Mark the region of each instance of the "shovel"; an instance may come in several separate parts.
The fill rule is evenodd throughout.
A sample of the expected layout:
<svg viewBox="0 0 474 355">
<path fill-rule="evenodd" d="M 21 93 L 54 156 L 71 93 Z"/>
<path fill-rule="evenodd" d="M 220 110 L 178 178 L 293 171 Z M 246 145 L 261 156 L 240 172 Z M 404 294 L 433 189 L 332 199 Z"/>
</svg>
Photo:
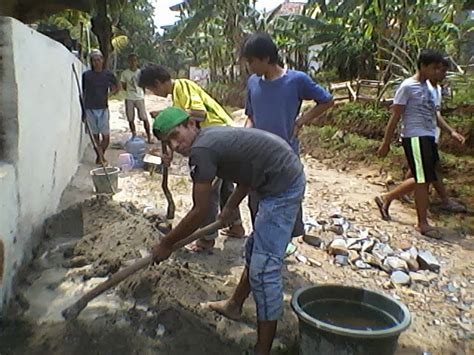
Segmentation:
<svg viewBox="0 0 474 355">
<path fill-rule="evenodd" d="M 138 271 L 149 265 L 154 261 L 151 255 L 140 259 L 133 264 L 114 274 L 107 280 L 97 286 L 83 296 L 71 306 L 62 311 L 63 317 L 67 320 L 71 320 L 76 318 L 82 310 L 86 307 L 89 302 L 107 290 L 115 286 L 128 277 Z M 175 251 L 186 245 L 223 227 L 224 227 L 220 221 L 216 221 L 196 231 L 186 238 L 174 244 L 172 250 Z"/>
</svg>

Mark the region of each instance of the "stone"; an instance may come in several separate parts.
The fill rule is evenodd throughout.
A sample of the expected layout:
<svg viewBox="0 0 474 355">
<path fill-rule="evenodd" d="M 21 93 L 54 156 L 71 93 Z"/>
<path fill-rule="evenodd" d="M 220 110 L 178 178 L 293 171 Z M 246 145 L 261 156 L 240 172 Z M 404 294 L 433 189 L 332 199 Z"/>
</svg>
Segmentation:
<svg viewBox="0 0 474 355">
<path fill-rule="evenodd" d="M 348 238 L 346 241 L 347 248 L 349 249 L 356 250 L 360 250 L 361 248 L 360 240 L 356 238 Z"/>
<path fill-rule="evenodd" d="M 358 241 L 362 240 L 361 239 L 358 233 L 353 231 L 349 231 L 346 233 L 346 237 L 349 239 L 354 239 Z"/>
<path fill-rule="evenodd" d="M 408 240 L 404 239 L 398 243 L 398 247 L 404 251 L 408 251 L 412 246 L 412 243 Z"/>
<path fill-rule="evenodd" d="M 417 261 L 409 251 L 405 251 L 399 254 L 400 258 L 406 262 L 410 271 L 416 271 L 419 269 L 419 265 Z"/>
<path fill-rule="evenodd" d="M 156 337 L 162 337 L 166 332 L 165 326 L 163 324 L 159 324 L 157 328 L 156 329 L 155 333 Z"/>
<path fill-rule="evenodd" d="M 348 257 L 344 255 L 336 255 L 334 261 L 335 259 L 335 263 L 342 266 L 348 265 Z"/>
<path fill-rule="evenodd" d="M 300 254 L 296 254 L 296 259 L 300 262 L 304 263 L 304 264 L 308 263 L 308 260 L 306 256 Z"/>
<path fill-rule="evenodd" d="M 431 271 L 438 272 L 439 272 L 440 268 L 440 264 L 439 262 L 431 252 L 427 250 L 419 251 L 417 260 L 421 269 L 426 270 L 426 269 Z"/>
<path fill-rule="evenodd" d="M 416 283 L 419 283 L 423 285 L 428 286 L 431 280 L 430 279 L 425 273 L 421 271 L 422 272 L 410 272 L 409 275 L 412 281 Z"/>
<path fill-rule="evenodd" d="M 344 231 L 343 227 L 340 225 L 331 225 L 325 230 L 330 231 L 338 235 L 343 235 Z"/>
<path fill-rule="evenodd" d="M 307 260 L 308 258 L 308 263 L 312 266 L 322 267 L 322 263 L 312 258 L 308 257 Z"/>
<path fill-rule="evenodd" d="M 372 250 L 372 254 L 383 260 L 384 259 L 388 256 L 393 254 L 393 250 L 388 244 L 382 243 L 376 243 L 373 248 Z"/>
<path fill-rule="evenodd" d="M 346 243 L 344 239 L 334 239 L 330 244 L 328 248 L 328 250 L 329 254 L 334 255 L 342 255 L 347 256 L 348 252 Z"/>
<path fill-rule="evenodd" d="M 382 260 L 376 256 L 372 254 L 364 252 L 361 254 L 362 261 L 371 265 L 380 268 L 382 267 Z"/>
<path fill-rule="evenodd" d="M 370 252 L 373 248 L 375 244 L 375 240 L 371 239 L 367 240 L 363 242 L 361 250 L 364 252 Z"/>
<path fill-rule="evenodd" d="M 346 222 L 345 218 L 340 216 L 336 217 L 332 217 L 332 221 L 334 225 L 338 225 L 341 226 L 345 224 Z"/>
<path fill-rule="evenodd" d="M 349 250 L 348 253 L 348 258 L 351 263 L 353 263 L 360 258 L 359 252 L 358 254 L 357 252 L 353 250 Z"/>
<path fill-rule="evenodd" d="M 303 241 L 308 244 L 315 247 L 320 247 L 322 243 L 322 239 L 320 237 L 309 234 L 305 234 L 303 237 Z"/>
<path fill-rule="evenodd" d="M 459 289 L 454 282 L 449 282 L 447 286 L 447 290 L 452 293 L 456 292 Z"/>
<path fill-rule="evenodd" d="M 391 275 L 390 280 L 391 278 L 391 282 L 395 285 L 408 285 L 410 282 L 410 276 L 404 272 L 402 271 L 394 271 Z"/>
<path fill-rule="evenodd" d="M 408 251 L 411 255 L 413 259 L 414 258 L 416 260 L 418 256 L 418 251 L 416 247 L 412 246 Z"/>
<path fill-rule="evenodd" d="M 471 307 L 463 303 L 459 303 L 458 305 L 457 303 L 457 307 L 459 310 L 469 312 L 471 309 Z"/>
<path fill-rule="evenodd" d="M 393 256 L 389 256 L 384 260 L 383 265 L 387 267 L 389 271 L 401 270 L 406 271 L 408 270 L 408 266 L 406 261 L 405 261 L 400 258 Z"/>
<path fill-rule="evenodd" d="M 359 269 L 369 269 L 372 267 L 367 263 L 366 263 L 362 260 L 356 260 L 355 262 L 355 266 Z"/>
<path fill-rule="evenodd" d="M 424 272 L 426 276 L 430 282 L 434 280 L 438 279 L 438 275 L 435 273 L 425 270 Z"/>
</svg>

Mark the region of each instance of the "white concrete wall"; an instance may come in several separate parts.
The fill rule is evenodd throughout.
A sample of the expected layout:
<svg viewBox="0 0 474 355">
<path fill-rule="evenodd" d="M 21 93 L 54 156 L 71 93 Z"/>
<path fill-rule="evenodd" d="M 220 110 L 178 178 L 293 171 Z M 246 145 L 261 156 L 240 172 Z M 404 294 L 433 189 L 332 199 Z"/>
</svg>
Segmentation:
<svg viewBox="0 0 474 355">
<path fill-rule="evenodd" d="M 0 255 L 0 261 L 3 261 L 0 266 L 0 291 L 0 310 L 4 300 L 8 295 L 10 287 L 6 286 L 11 283 L 11 276 L 18 265 L 14 265 L 17 260 L 11 252 L 15 249 L 15 245 L 17 241 L 18 225 L 18 199 L 16 185 L 16 174 L 14 166 L 10 164 L 0 163 L 0 242 L 2 245 L 0 248 L 3 255 Z"/>
<path fill-rule="evenodd" d="M 11 292 L 14 278 L 18 271 L 30 258 L 33 250 L 42 235 L 44 220 L 56 212 L 62 193 L 76 171 L 88 140 L 83 132 L 78 94 L 72 71 L 72 62 L 76 65 L 78 72 L 82 72 L 82 65 L 65 47 L 11 18 L 0 18 L 0 30 L 6 43 L 0 43 L 0 56 L 3 62 L 0 68 L 0 104 L 4 95 L 9 92 L 16 92 L 16 105 L 0 106 L 0 126 L 5 130 L 4 135 L 10 136 L 8 130 L 13 131 L 6 148 L 9 153 L 5 158 L 13 169 L 5 168 L 9 174 L 3 180 L 0 176 L 0 234 L 5 247 L 5 270 L 3 280 L 0 286 L 0 301 L 4 304 Z M 17 120 L 16 127 L 11 124 L 12 119 Z M 7 75 L 5 71 L 13 71 L 13 75 Z"/>
</svg>

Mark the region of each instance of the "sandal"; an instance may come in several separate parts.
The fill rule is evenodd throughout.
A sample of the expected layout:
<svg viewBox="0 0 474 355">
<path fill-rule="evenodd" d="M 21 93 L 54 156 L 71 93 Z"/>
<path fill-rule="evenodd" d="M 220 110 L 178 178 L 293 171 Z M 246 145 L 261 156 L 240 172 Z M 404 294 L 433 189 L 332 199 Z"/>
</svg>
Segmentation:
<svg viewBox="0 0 474 355">
<path fill-rule="evenodd" d="M 297 246 L 290 242 L 291 243 L 288 243 L 285 253 L 285 258 L 293 254 L 297 251 Z"/>
<path fill-rule="evenodd" d="M 389 214 L 388 209 L 385 208 L 383 199 L 381 196 L 377 196 L 374 200 L 377 205 L 378 208 L 383 220 L 389 221 L 391 220 L 391 216 Z"/>
<path fill-rule="evenodd" d="M 199 242 L 201 241 L 197 240 L 189 244 L 187 244 L 184 248 L 188 251 L 194 253 L 198 253 L 212 250 L 215 244 L 215 240 L 207 241 L 203 241 L 206 242 L 213 242 L 208 244 L 210 245 L 208 246 L 204 246 L 199 244 Z"/>
<path fill-rule="evenodd" d="M 435 228 L 432 228 L 425 231 L 420 231 L 422 230 L 417 229 L 419 233 L 426 237 L 428 237 L 434 239 L 439 240 L 443 238 L 443 236 L 439 229 Z"/>
<path fill-rule="evenodd" d="M 467 211 L 466 207 L 460 203 L 456 201 L 452 200 L 449 200 L 448 204 L 440 206 L 441 210 L 448 212 L 457 213 L 466 213 Z"/>
</svg>

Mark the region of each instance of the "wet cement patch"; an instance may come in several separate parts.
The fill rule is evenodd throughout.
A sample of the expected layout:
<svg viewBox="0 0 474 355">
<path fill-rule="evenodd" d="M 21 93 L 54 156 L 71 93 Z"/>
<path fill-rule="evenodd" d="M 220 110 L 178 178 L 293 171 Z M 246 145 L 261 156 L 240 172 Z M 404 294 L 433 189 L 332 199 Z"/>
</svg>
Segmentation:
<svg viewBox="0 0 474 355">
<path fill-rule="evenodd" d="M 45 226 L 46 238 L 21 285 L 17 299 L 8 317 L 2 321 L 0 336 L 0 354 L 220 354 L 224 348 L 228 354 L 241 354 L 243 347 L 217 333 L 217 328 L 176 301 L 171 295 L 181 291 L 187 294 L 193 293 L 192 284 L 199 284 L 200 275 L 190 274 L 190 278 L 198 280 L 189 282 L 178 278 L 164 289 L 157 282 L 164 275 L 175 272 L 176 266 L 166 263 L 149 267 L 115 289 L 106 292 L 89 303 L 76 320 L 67 322 L 62 319 L 61 311 L 72 304 L 86 292 L 105 280 L 113 273 L 143 256 L 161 235 L 152 223 L 132 204 L 115 202 L 108 198 L 98 197 L 74 206 L 49 219 Z M 204 298 L 209 295 L 204 292 L 199 295 Z M 175 287 L 175 291 L 167 292 Z"/>
</svg>

